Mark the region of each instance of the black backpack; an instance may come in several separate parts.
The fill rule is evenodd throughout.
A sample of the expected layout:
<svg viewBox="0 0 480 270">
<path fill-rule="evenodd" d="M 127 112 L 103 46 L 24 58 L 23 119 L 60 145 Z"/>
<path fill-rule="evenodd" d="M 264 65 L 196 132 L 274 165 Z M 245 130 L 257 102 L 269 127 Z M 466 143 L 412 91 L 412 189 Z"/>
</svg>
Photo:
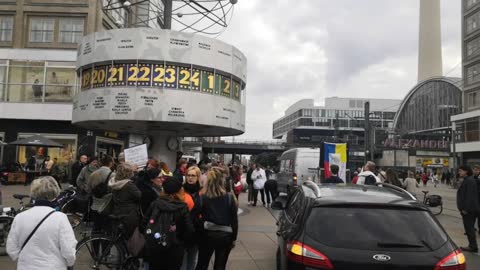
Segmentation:
<svg viewBox="0 0 480 270">
<path fill-rule="evenodd" d="M 173 246 L 178 245 L 176 222 L 176 217 L 177 212 L 171 211 L 160 211 L 156 206 L 152 211 L 145 228 L 145 238 L 146 242 L 145 246 L 148 253 L 153 254 L 156 252 L 160 252 L 170 250 Z"/>
<path fill-rule="evenodd" d="M 370 175 L 369 175 L 365 177 L 365 181 L 364 184 L 367 185 L 375 185 L 376 183 L 376 178 L 374 176 Z"/>
</svg>

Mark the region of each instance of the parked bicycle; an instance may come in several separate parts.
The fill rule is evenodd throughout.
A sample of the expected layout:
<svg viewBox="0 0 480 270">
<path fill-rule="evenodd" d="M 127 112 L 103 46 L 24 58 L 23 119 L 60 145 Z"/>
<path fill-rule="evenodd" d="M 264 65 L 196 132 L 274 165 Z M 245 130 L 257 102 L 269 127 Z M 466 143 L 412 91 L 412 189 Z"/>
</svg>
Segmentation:
<svg viewBox="0 0 480 270">
<path fill-rule="evenodd" d="M 443 204 L 442 197 L 438 195 L 428 195 L 429 191 L 424 191 L 426 190 L 422 191 L 424 194 L 423 204 L 425 204 L 434 215 L 439 215 L 442 213 L 443 209 Z"/>
<path fill-rule="evenodd" d="M 28 209 L 32 206 L 31 199 L 28 203 L 23 201 L 26 199 L 30 199 L 29 195 L 21 194 L 14 194 L 12 198 L 18 199 L 20 207 L 16 209 L 12 207 L 1 207 L 0 224 L 0 256 L 6 256 L 6 243 L 11 226 L 16 215 Z M 81 222 L 83 218 L 81 214 L 73 212 L 71 206 L 73 203 L 76 193 L 75 188 L 71 187 L 61 192 L 54 202 L 56 205 L 56 210 L 61 211 L 66 214 L 73 229 L 75 229 Z"/>
<path fill-rule="evenodd" d="M 137 270 L 140 266 L 140 262 L 138 258 L 129 254 L 126 244 L 127 240 L 125 236 L 125 227 L 121 221 L 122 216 L 109 216 L 109 217 L 114 225 L 112 233 L 100 232 L 102 233 L 96 233 L 83 239 L 77 244 L 76 255 L 75 269 L 82 269 L 86 268 L 91 269 L 108 269 L 131 270 Z"/>
<path fill-rule="evenodd" d="M 0 256 L 4 256 L 7 255 L 6 250 L 6 244 L 9 232 L 15 216 L 19 213 L 26 210 L 31 205 L 23 203 L 23 199 L 31 197 L 27 195 L 17 194 L 13 194 L 13 198 L 20 200 L 20 206 L 18 210 L 12 207 L 2 207 L 0 210 L 2 211 L 0 217 Z"/>
</svg>

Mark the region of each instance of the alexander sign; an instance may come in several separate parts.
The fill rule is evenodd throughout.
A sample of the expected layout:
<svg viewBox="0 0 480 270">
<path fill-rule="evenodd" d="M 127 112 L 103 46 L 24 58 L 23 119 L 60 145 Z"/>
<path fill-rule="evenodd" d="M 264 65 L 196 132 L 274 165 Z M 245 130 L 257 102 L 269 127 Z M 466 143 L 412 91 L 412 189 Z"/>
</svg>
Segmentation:
<svg viewBox="0 0 480 270">
<path fill-rule="evenodd" d="M 384 147 L 390 148 L 411 149 L 409 148 L 420 149 L 448 149 L 449 147 L 449 141 L 441 140 L 427 140 L 407 139 L 386 139 L 384 143 Z"/>
</svg>

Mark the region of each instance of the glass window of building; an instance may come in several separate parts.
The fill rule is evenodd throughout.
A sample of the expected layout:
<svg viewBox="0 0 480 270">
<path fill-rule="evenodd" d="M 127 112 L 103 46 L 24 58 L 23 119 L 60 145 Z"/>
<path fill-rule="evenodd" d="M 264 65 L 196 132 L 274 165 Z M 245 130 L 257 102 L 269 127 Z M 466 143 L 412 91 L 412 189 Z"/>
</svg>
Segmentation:
<svg viewBox="0 0 480 270">
<path fill-rule="evenodd" d="M 479 0 L 467 0 L 466 3 L 466 9 L 469 9 L 475 5 L 480 2 Z"/>
<path fill-rule="evenodd" d="M 480 92 L 473 92 L 467 94 L 467 98 L 466 102 L 469 110 L 475 108 L 480 107 Z"/>
<path fill-rule="evenodd" d="M 10 42 L 12 41 L 13 29 L 13 16 L 0 16 L 0 42 Z"/>
<path fill-rule="evenodd" d="M 76 43 L 80 42 L 81 38 L 83 37 L 84 29 L 84 18 L 60 18 L 59 23 L 59 42 L 64 43 Z"/>
<path fill-rule="evenodd" d="M 14 102 L 41 102 L 43 95 L 44 66 L 44 62 L 28 61 L 11 61 L 8 74 L 7 101 Z"/>
<path fill-rule="evenodd" d="M 312 114 L 312 110 L 310 109 L 304 109 L 303 112 L 303 116 L 310 116 L 311 118 Z"/>
<path fill-rule="evenodd" d="M 32 61 L 10 61 L 8 66 L 6 61 L 2 63 L 0 60 L 0 99 L 3 95 L 3 100 L 10 102 L 71 102 L 74 92 L 76 81 L 75 66 L 75 62 L 54 62 Z"/>
<path fill-rule="evenodd" d="M 480 79 L 480 64 L 476 64 L 467 68 L 467 83 L 471 84 L 472 83 L 478 82 Z"/>
<path fill-rule="evenodd" d="M 477 30 L 480 20 L 480 13 L 478 12 L 475 13 L 466 18 L 466 29 L 468 35 L 476 30 Z"/>
<path fill-rule="evenodd" d="M 29 41 L 36 43 L 52 43 L 54 40 L 54 32 L 55 20 L 54 18 L 38 17 L 30 17 L 30 30 Z"/>
<path fill-rule="evenodd" d="M 480 129 L 479 118 L 470 118 L 465 121 L 465 142 L 470 142 L 479 141 L 480 139 L 479 134 L 480 136 Z"/>
<path fill-rule="evenodd" d="M 355 100 L 349 100 L 349 107 L 351 108 L 355 108 L 356 102 Z"/>
<path fill-rule="evenodd" d="M 362 108 L 363 106 L 363 101 L 361 100 L 357 100 L 356 103 L 356 107 L 358 108 Z"/>
<path fill-rule="evenodd" d="M 7 60 L 0 60 L 0 101 L 4 101 L 5 99 L 6 87 L 7 77 L 6 79 L 7 72 L 7 68 L 8 68 L 7 64 Z"/>
<path fill-rule="evenodd" d="M 480 37 L 478 37 L 466 43 L 467 51 L 466 50 L 467 57 L 470 57 L 478 55 L 480 52 Z"/>
<path fill-rule="evenodd" d="M 74 94 L 74 89 L 76 77 L 75 72 L 75 63 L 71 62 L 48 62 L 46 68 L 45 97 L 45 101 L 50 102 L 67 102 L 71 100 Z"/>
<path fill-rule="evenodd" d="M 462 93 L 454 81 L 437 79 L 433 79 L 414 88 L 412 93 L 409 98 L 403 101 L 399 109 L 395 128 L 404 132 L 419 132 L 427 130 L 445 128 L 450 127 L 450 118 L 451 116 L 462 112 Z"/>
</svg>

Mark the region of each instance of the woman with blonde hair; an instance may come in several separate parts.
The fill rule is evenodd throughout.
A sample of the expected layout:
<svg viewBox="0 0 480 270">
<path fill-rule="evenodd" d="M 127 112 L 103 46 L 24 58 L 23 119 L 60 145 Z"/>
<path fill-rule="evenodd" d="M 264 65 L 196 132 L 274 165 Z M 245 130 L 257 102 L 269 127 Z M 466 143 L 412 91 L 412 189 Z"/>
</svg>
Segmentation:
<svg viewBox="0 0 480 270">
<path fill-rule="evenodd" d="M 205 231 L 199 246 L 199 256 L 196 270 L 204 270 L 208 269 L 209 262 L 214 252 L 215 253 L 214 270 L 220 270 L 225 269 L 231 249 L 234 247 L 238 232 L 238 219 L 237 214 L 238 208 L 238 204 L 233 194 L 226 192 L 225 187 L 225 172 L 223 168 L 219 167 L 212 167 L 207 174 L 206 192 L 199 197 L 200 205 L 200 211 L 204 221 L 204 227 Z"/>
<path fill-rule="evenodd" d="M 75 249 L 77 242 L 73 230 L 67 217 L 64 213 L 55 210 L 53 202 L 60 193 L 60 189 L 55 179 L 50 176 L 45 176 L 33 181 L 31 187 L 31 197 L 34 202 L 34 207 L 18 214 L 15 218 L 9 233 L 7 243 L 7 252 L 13 261 L 18 261 L 16 270 L 66 269 L 74 265 L 75 259 Z"/>
<path fill-rule="evenodd" d="M 173 174 L 170 170 L 168 166 L 165 162 L 160 162 L 159 164 L 159 168 L 161 172 L 161 175 L 164 176 L 173 176 Z"/>
<path fill-rule="evenodd" d="M 201 173 L 200 169 L 196 165 L 191 167 L 187 168 L 186 176 L 186 180 L 183 185 L 184 195 L 184 201 L 189 207 L 190 213 L 190 217 L 195 228 L 197 232 L 185 243 L 185 253 L 181 270 L 194 270 L 197 262 L 198 254 L 198 246 L 200 239 L 201 234 L 198 232 L 203 230 L 203 222 L 202 224 L 199 217 L 200 215 L 200 211 L 198 202 L 196 203 L 194 202 L 198 200 L 199 193 L 201 189 L 200 182 Z M 189 206 L 190 203 L 192 207 Z"/>
</svg>

